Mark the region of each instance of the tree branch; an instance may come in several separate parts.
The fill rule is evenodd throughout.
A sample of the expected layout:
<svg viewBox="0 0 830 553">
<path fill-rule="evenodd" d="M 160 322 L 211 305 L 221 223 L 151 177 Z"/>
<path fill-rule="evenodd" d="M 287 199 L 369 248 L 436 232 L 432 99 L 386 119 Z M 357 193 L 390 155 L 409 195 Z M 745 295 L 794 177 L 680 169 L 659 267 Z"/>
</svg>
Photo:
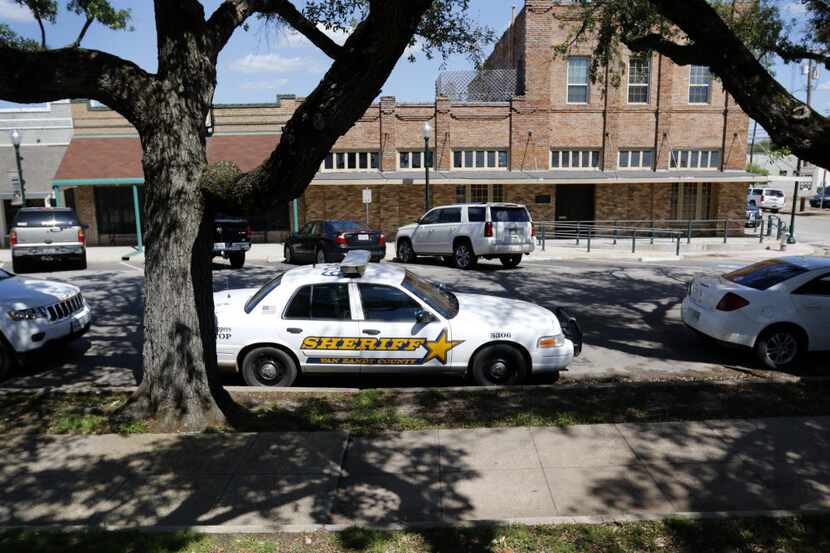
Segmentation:
<svg viewBox="0 0 830 553">
<path fill-rule="evenodd" d="M 41 17 L 35 12 L 35 18 L 39 26 L 41 35 L 41 48 L 45 50 L 47 48 L 46 43 L 46 37 L 45 28 Z"/>
<path fill-rule="evenodd" d="M 778 46 L 774 52 L 786 61 L 800 61 L 806 59 L 810 59 L 822 64 L 828 69 L 830 69 L 830 56 L 826 53 L 816 52 L 801 46 L 789 44 Z"/>
<path fill-rule="evenodd" d="M 207 22 L 208 32 L 211 36 L 216 55 L 223 48 L 236 28 L 243 24 L 250 15 L 257 13 L 268 15 L 277 15 L 293 28 L 304 36 L 330 58 L 335 60 L 341 54 L 342 48 L 327 35 L 318 29 L 316 25 L 305 17 L 289 0 L 226 0 L 211 16 Z"/>
<path fill-rule="evenodd" d="M 26 103 L 52 101 L 68 98 L 89 98 L 97 100 L 116 110 L 138 128 L 144 127 L 142 114 L 153 109 L 143 100 L 157 84 L 155 78 L 133 63 L 102 51 L 72 48 L 38 51 L 23 50 L 0 44 L 0 99 Z"/>
<path fill-rule="evenodd" d="M 706 65 L 707 61 L 696 46 L 679 44 L 664 38 L 659 34 L 654 33 L 634 38 L 622 37 L 622 41 L 628 48 L 634 52 L 656 51 L 670 58 L 678 65 Z"/>
<path fill-rule="evenodd" d="M 89 28 L 94 21 L 94 17 L 88 16 L 85 23 L 82 28 L 78 36 L 75 40 L 70 46 L 75 48 L 79 47 Z"/>
</svg>

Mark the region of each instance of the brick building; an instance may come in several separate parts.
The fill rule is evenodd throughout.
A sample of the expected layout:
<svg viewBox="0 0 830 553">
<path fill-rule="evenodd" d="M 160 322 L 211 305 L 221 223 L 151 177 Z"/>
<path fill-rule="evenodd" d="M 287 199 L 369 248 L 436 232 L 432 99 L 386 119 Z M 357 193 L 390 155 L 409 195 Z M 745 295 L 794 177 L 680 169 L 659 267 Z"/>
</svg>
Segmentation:
<svg viewBox="0 0 830 553">
<path fill-rule="evenodd" d="M 398 103 L 394 97 L 381 97 L 337 143 L 301 199 L 256 220 L 263 240 L 280 240 L 288 229 L 317 218 L 363 218 L 362 190 L 373 191 L 368 213 L 370 224 L 393 236 L 397 228 L 416 219 L 424 211 L 424 124 L 431 125 L 430 150 L 433 205 L 461 202 L 510 201 L 527 204 L 536 220 L 555 221 L 602 220 L 743 219 L 747 185 L 757 177 L 745 172 L 748 118 L 704 67 L 679 67 L 661 55 L 628 57 L 619 84 L 589 82 L 590 48 L 587 44 L 566 56 L 554 54 L 554 47 L 567 37 L 569 5 L 551 0 L 529 0 L 495 46 L 482 71 L 440 75 L 434 100 L 426 103 Z M 71 105 L 76 132 L 54 182 L 91 227 L 90 242 L 111 243 L 129 239 L 131 220 L 128 187 L 141 185 L 140 147 L 134 130 L 113 111 L 77 100 Z M 243 170 L 253 168 L 273 148 L 282 127 L 302 99 L 282 95 L 274 105 L 216 106 L 213 113 L 213 136 L 207 140 L 209 160 L 234 160 Z M 106 215 L 117 205 L 118 216 Z"/>
</svg>

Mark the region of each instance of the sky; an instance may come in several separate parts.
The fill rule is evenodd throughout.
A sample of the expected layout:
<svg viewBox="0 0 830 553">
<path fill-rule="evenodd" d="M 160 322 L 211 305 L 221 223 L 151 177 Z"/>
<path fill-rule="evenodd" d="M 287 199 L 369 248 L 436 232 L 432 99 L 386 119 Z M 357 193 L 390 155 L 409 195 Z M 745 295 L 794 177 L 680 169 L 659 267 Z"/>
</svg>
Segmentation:
<svg viewBox="0 0 830 553">
<path fill-rule="evenodd" d="M 253 19 L 249 31 L 238 29 L 219 57 L 218 80 L 215 103 L 273 102 L 278 94 L 306 95 L 312 91 L 330 64 L 330 60 L 298 33 L 276 29 Z M 112 31 L 98 24 L 92 26 L 83 42 L 84 47 L 104 50 L 133 61 L 146 70 L 153 72 L 156 68 L 154 24 L 152 1 L 113 0 L 115 7 L 132 9 L 132 32 Z M 417 60 L 412 64 L 404 56 L 394 70 L 380 94 L 395 96 L 400 101 L 432 101 L 434 97 L 434 84 L 440 70 L 463 70 L 472 68 L 466 56 L 455 56 L 445 61 L 438 59 L 428 60 L 416 45 L 411 51 Z M 477 23 L 493 28 L 499 37 L 510 21 L 512 0 L 470 0 L 470 15 Z M 19 34 L 33 38 L 39 37 L 38 26 L 27 9 L 19 6 L 12 0 L 0 0 L 0 22 L 8 25 Z M 47 27 L 47 43 L 53 47 L 62 46 L 74 40 L 83 23 L 81 18 L 62 9 L 56 25 Z M 807 84 L 798 64 L 784 64 L 779 61 L 774 70 L 777 78 L 784 86 L 803 99 Z M 830 114 L 830 71 L 822 69 L 813 92 L 813 104 L 820 112 Z M 786 15 L 797 18 L 803 14 L 803 7 L 798 0 L 779 0 Z M 202 2 L 208 15 L 220 4 L 220 0 L 207 0 Z M 345 35 L 332 33 L 332 38 L 340 43 L 345 39 Z M 523 0 L 514 0 L 519 10 Z M 0 107 L 11 107 L 8 103 L 0 102 Z M 296 0 L 295 4 L 301 7 L 304 0 Z"/>
</svg>

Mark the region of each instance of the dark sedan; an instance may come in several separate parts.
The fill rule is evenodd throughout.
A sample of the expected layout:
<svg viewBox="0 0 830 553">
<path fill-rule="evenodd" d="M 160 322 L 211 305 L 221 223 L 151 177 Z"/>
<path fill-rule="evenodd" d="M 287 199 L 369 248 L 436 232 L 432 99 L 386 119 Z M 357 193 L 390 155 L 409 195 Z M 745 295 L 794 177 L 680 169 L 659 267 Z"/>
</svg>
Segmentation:
<svg viewBox="0 0 830 553">
<path fill-rule="evenodd" d="M 819 193 L 810 198 L 809 202 L 811 207 L 818 208 L 830 209 L 830 188 L 828 188 L 823 190 L 819 190 Z"/>
<path fill-rule="evenodd" d="M 320 263 L 341 261 L 347 252 L 353 250 L 366 250 L 370 252 L 372 261 L 379 261 L 385 257 L 386 251 L 385 235 L 380 231 L 370 228 L 359 222 L 347 220 L 326 220 L 308 222 L 297 232 L 291 234 L 284 246 L 284 254 L 286 263 L 296 263 L 313 262 Z"/>
</svg>

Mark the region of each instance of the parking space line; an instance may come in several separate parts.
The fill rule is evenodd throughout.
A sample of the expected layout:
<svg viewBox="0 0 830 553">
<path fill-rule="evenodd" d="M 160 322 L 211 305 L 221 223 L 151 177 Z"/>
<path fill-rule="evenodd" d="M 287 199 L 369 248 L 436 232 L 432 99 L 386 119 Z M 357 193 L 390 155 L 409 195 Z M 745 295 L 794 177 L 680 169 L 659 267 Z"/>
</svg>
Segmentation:
<svg viewBox="0 0 830 553">
<path fill-rule="evenodd" d="M 124 266 L 139 272 L 143 273 L 144 271 L 143 266 L 142 268 L 136 267 L 128 263 L 123 261 L 119 261 L 120 264 Z"/>
</svg>

